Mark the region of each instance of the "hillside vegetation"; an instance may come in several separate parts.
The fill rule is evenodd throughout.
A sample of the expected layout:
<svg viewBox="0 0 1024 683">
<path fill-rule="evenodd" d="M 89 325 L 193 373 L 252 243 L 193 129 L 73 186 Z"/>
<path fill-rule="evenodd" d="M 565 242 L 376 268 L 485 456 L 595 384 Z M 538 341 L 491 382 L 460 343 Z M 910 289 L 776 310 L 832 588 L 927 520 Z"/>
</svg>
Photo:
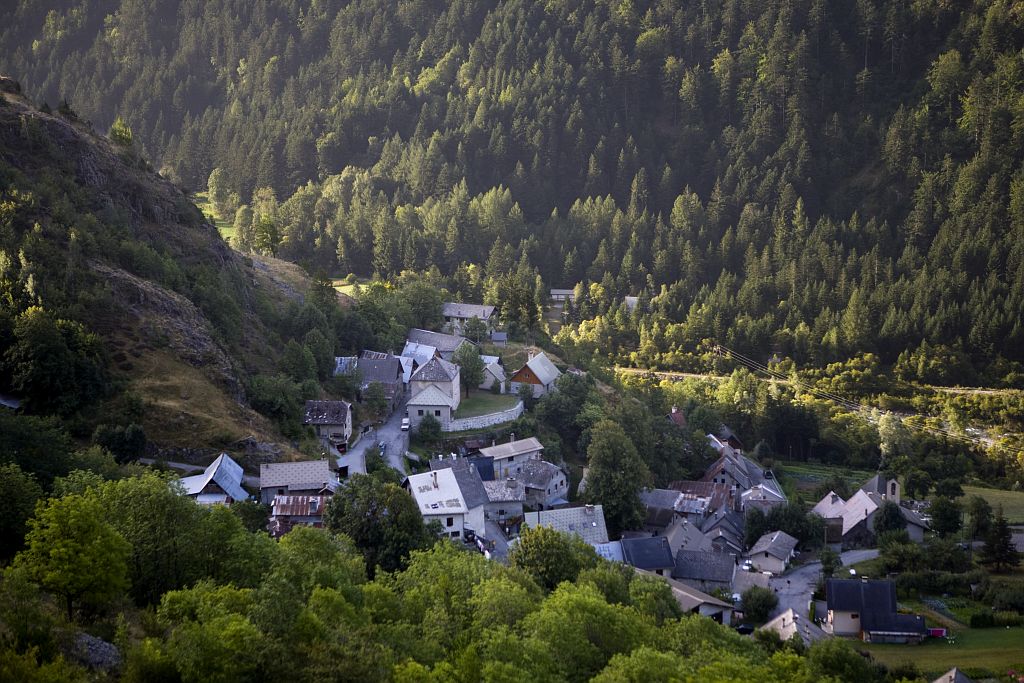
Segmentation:
<svg viewBox="0 0 1024 683">
<path fill-rule="evenodd" d="M 687 3 L 593 0 L 420 2 L 275 0 L 258 4 L 229 0 L 201 3 L 112 0 L 65 3 L 62 11 L 23 0 L 5 10 L 0 66 L 20 75 L 34 98 L 57 103 L 63 97 L 102 127 L 123 116 L 154 163 L 190 189 L 210 189 L 223 219 L 234 221 L 237 247 L 282 256 L 325 272 L 392 275 L 403 269 L 439 268 L 458 295 L 480 297 L 511 272 L 530 284 L 570 287 L 581 281 L 588 296 L 563 332 L 563 339 L 652 366 L 682 368 L 706 338 L 766 361 L 773 352 L 818 365 L 874 351 L 890 364 L 903 352 L 945 359 L 935 368 L 917 364 L 929 383 L 1018 382 L 1024 339 L 1024 182 L 1023 13 L 1009 0 L 950 2 L 784 0 Z M 626 294 L 641 295 L 640 313 L 630 316 L 620 303 Z"/>
<path fill-rule="evenodd" d="M 250 435 L 259 440 L 276 440 L 276 429 L 247 406 L 248 376 L 274 366 L 274 308 L 283 307 L 289 297 L 254 271 L 252 263 L 227 247 L 214 229 L 179 190 L 150 170 L 128 139 L 108 140 L 94 135 L 69 108 L 57 113 L 38 112 L 16 95 L 17 85 L 4 78 L 5 93 L 0 100 L 0 324 L 0 391 L 21 397 L 25 413 L 59 416 L 73 437 L 89 437 L 96 426 L 122 427 L 137 423 L 160 445 L 221 447 Z"/>
</svg>

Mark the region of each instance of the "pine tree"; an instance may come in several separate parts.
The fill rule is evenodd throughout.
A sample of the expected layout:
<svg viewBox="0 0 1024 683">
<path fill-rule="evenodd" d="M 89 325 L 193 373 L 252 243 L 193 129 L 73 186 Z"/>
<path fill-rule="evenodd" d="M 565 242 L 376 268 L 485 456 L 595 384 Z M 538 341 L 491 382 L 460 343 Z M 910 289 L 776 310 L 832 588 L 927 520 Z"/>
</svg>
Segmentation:
<svg viewBox="0 0 1024 683">
<path fill-rule="evenodd" d="M 985 564 L 993 565 L 997 572 L 1005 571 L 1020 564 L 1020 555 L 1014 543 L 1011 531 L 1000 504 L 997 508 L 995 518 L 985 540 L 985 544 L 980 553 L 980 561 Z"/>
</svg>

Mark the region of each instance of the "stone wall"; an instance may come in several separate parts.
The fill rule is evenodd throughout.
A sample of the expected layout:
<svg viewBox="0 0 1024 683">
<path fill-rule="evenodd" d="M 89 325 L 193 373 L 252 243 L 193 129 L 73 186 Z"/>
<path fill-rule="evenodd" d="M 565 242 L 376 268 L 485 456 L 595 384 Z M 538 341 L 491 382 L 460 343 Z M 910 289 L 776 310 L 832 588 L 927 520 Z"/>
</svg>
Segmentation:
<svg viewBox="0 0 1024 683">
<path fill-rule="evenodd" d="M 477 416 L 451 420 L 444 428 L 445 432 L 458 432 L 478 429 L 482 429 L 514 420 L 520 416 L 523 412 L 524 406 L 522 401 L 518 401 L 513 408 L 498 412 Z"/>
</svg>

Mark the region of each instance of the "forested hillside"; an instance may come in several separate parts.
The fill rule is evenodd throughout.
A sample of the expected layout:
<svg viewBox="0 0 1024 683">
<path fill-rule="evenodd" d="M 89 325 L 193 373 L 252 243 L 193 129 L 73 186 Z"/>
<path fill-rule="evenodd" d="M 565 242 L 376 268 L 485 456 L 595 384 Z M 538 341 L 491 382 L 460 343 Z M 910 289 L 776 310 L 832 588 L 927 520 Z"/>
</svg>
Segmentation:
<svg viewBox="0 0 1024 683">
<path fill-rule="evenodd" d="M 63 98 L 102 128 L 122 115 L 156 165 L 187 188 L 204 189 L 212 171 L 218 209 L 238 226 L 237 247 L 275 254 L 327 272 L 389 275 L 436 265 L 465 297 L 485 295 L 507 274 L 527 288 L 597 283 L 563 337 L 623 356 L 636 349 L 645 364 L 677 366 L 707 338 L 764 359 L 774 352 L 818 364 L 874 350 L 887 362 L 924 341 L 957 361 L 942 381 L 1002 380 L 1024 353 L 1024 97 L 1024 14 L 1010 1 L 783 0 L 686 3 L 590 0 L 416 2 L 275 0 L 264 4 L 225 0 L 203 3 L 112 0 L 67 3 L 66 12 L 24 0 L 4 11 L 0 66 L 22 77 L 32 97 L 54 103 Z M 625 316 L 620 297 L 641 294 L 640 314 Z"/>
</svg>

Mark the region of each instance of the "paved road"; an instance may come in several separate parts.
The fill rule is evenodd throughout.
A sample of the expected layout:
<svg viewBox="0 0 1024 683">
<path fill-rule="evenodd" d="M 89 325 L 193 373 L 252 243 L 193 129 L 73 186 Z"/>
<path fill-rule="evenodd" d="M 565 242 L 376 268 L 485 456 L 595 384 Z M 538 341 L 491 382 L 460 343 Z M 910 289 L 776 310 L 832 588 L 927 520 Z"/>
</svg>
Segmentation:
<svg viewBox="0 0 1024 683">
<path fill-rule="evenodd" d="M 773 616 L 791 608 L 801 616 L 807 616 L 808 606 L 821 571 L 821 563 L 816 561 L 799 567 L 779 577 L 771 577 L 770 586 L 776 593 L 779 599 L 778 608 L 773 612 Z M 878 557 L 878 549 L 849 550 L 841 554 L 843 565 L 846 566 Z"/>
<path fill-rule="evenodd" d="M 366 456 L 370 449 L 375 448 L 378 442 L 384 443 L 386 447 L 386 457 L 389 464 L 401 473 L 405 475 L 404 456 L 408 446 L 408 432 L 401 431 L 401 422 L 405 415 L 405 403 L 403 402 L 394 412 L 385 423 L 363 435 L 356 447 L 350 452 L 338 458 L 338 466 L 348 466 L 349 475 L 366 472 Z"/>
</svg>

